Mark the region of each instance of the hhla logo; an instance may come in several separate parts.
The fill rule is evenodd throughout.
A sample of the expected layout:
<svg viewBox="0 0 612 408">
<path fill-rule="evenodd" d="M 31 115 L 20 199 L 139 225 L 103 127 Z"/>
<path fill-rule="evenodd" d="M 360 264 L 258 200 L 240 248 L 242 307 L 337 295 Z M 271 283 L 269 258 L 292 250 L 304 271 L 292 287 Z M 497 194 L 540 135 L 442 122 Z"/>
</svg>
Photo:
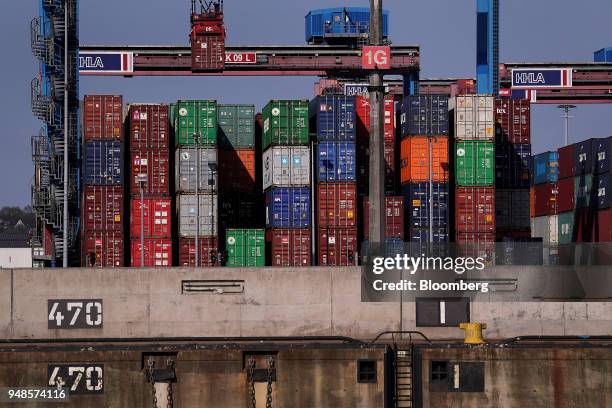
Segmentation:
<svg viewBox="0 0 612 408">
<path fill-rule="evenodd" d="M 82 68 L 104 68 L 104 64 L 102 58 L 100 57 L 79 57 L 79 67 Z"/>
<path fill-rule="evenodd" d="M 519 72 L 515 74 L 515 84 L 545 84 L 546 82 L 544 76 L 542 72 Z"/>
</svg>

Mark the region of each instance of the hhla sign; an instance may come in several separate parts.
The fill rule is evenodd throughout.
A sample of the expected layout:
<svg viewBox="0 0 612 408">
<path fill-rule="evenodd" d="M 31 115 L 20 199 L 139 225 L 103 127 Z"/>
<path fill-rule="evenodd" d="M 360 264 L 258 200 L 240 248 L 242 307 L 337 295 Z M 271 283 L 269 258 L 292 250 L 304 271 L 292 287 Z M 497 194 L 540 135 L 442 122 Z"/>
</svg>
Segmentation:
<svg viewBox="0 0 612 408">
<path fill-rule="evenodd" d="M 512 89 L 555 88 L 568 88 L 572 87 L 572 68 L 539 68 L 535 69 L 512 69 Z"/>
</svg>

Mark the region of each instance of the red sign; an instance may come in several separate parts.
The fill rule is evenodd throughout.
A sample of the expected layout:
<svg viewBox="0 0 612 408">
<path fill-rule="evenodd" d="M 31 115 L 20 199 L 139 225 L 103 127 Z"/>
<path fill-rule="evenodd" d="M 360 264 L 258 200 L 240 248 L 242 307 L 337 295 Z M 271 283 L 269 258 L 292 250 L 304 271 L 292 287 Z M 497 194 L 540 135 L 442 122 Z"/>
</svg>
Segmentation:
<svg viewBox="0 0 612 408">
<path fill-rule="evenodd" d="M 363 46 L 362 51 L 362 68 L 367 69 L 390 69 L 391 55 L 391 50 L 389 46 Z"/>
<path fill-rule="evenodd" d="M 503 97 L 510 97 L 511 95 L 511 90 L 506 88 L 504 89 L 500 89 L 499 94 Z"/>
<path fill-rule="evenodd" d="M 256 64 L 256 53 L 252 52 L 226 52 L 226 56 L 225 61 L 226 64 Z"/>
</svg>

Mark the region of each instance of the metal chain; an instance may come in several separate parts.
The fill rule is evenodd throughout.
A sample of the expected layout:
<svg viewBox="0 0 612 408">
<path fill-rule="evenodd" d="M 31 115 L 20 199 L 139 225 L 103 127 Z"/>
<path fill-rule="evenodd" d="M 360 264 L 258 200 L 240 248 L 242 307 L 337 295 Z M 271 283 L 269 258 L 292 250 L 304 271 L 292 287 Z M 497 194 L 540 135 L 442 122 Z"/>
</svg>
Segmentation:
<svg viewBox="0 0 612 408">
<path fill-rule="evenodd" d="M 249 403 L 249 408 L 256 408 L 256 400 L 255 391 L 254 378 L 255 358 L 251 355 L 248 360 L 247 367 L 248 391 L 250 400 Z"/>
<path fill-rule="evenodd" d="M 275 363 L 274 358 L 273 356 L 269 356 L 268 359 L 268 363 L 267 372 L 268 376 L 267 381 L 267 389 L 266 404 L 266 408 L 272 408 L 272 382 L 273 378 L 272 375 Z"/>
<path fill-rule="evenodd" d="M 151 356 L 148 360 L 148 375 L 151 386 L 151 390 L 153 399 L 153 408 L 158 408 L 156 392 L 154 378 L 153 379 L 153 374 L 155 363 L 152 357 Z"/>
<path fill-rule="evenodd" d="M 167 388 L 168 386 L 167 393 L 167 408 L 173 408 L 173 396 L 172 381 L 168 379 Z M 174 364 L 174 362 L 171 358 L 167 358 L 166 364 L 168 368 L 172 368 Z"/>
</svg>

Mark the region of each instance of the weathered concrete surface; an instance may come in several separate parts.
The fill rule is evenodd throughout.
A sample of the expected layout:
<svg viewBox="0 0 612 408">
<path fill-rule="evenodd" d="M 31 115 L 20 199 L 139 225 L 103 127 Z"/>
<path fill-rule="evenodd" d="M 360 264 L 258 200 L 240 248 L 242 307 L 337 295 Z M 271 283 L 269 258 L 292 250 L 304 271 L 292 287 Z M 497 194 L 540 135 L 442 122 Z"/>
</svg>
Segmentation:
<svg viewBox="0 0 612 408">
<path fill-rule="evenodd" d="M 216 269 L 129 269 L 109 270 L 91 269 L 43 270 L 21 269 L 0 271 L 0 338 L 154 337 L 185 336 L 266 336 L 343 335 L 367 340 L 386 330 L 419 330 L 432 337 L 442 339 L 461 338 L 463 334 L 458 328 L 415 328 L 415 303 L 362 303 L 360 295 L 360 268 L 314 268 L 286 269 L 282 268 L 234 269 L 220 268 Z M 523 335 L 591 335 L 612 333 L 612 302 L 557 303 L 523 302 L 491 303 L 477 302 L 470 305 L 472 321 L 487 323 L 486 338 L 502 338 Z M 103 329 L 48 330 L 47 299 L 86 299 L 104 299 Z M 244 280 L 244 294 L 181 294 L 182 280 Z"/>
</svg>

